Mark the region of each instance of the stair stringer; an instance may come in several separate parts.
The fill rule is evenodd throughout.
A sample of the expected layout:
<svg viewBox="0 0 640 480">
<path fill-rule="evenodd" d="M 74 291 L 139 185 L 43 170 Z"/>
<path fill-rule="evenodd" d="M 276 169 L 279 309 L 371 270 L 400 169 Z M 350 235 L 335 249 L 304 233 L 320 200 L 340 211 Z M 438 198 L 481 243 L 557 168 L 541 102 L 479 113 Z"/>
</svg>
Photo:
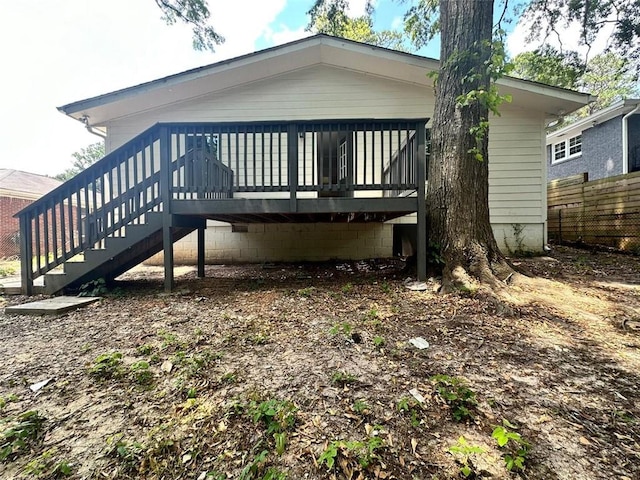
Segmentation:
<svg viewBox="0 0 640 480">
<path fill-rule="evenodd" d="M 105 248 L 97 249 L 89 249 L 84 252 L 84 261 L 68 261 L 64 263 L 64 273 L 48 273 L 44 275 L 44 294 L 54 295 L 66 290 L 77 289 L 85 283 L 102 278 L 109 281 L 114 279 L 145 260 L 158 253 L 163 249 L 162 213 L 146 213 L 145 224 L 133 224 L 125 226 L 125 235 L 121 237 L 110 237 L 106 239 Z M 171 236 L 173 244 L 198 228 L 206 227 L 206 220 L 195 217 L 172 216 Z"/>
</svg>

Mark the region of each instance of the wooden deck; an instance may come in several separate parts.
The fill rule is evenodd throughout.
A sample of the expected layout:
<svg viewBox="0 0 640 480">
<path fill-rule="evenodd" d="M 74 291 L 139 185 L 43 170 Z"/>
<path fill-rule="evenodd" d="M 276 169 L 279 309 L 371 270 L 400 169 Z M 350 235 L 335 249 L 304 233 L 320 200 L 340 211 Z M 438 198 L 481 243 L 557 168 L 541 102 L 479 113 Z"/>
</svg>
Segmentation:
<svg viewBox="0 0 640 480">
<path fill-rule="evenodd" d="M 126 241 L 126 229 L 136 225 L 143 226 L 152 215 L 160 215 L 161 237 L 151 225 L 136 232 L 148 235 L 144 249 L 164 251 L 166 290 L 173 288 L 173 241 L 186 233 L 188 225 L 198 230 L 200 242 L 204 239 L 204 224 L 195 220 L 210 219 L 233 223 L 350 222 L 382 222 L 411 213 L 418 213 L 418 278 L 424 279 L 426 272 L 425 182 L 426 178 L 426 119 L 357 120 L 197 124 L 156 124 L 18 214 L 21 227 L 21 254 L 23 291 L 28 294 L 33 293 L 33 280 L 82 253 L 104 250 L 104 257 L 116 258 L 135 248 L 139 255 L 141 239 Z M 204 246 L 200 244 L 198 263 L 204 271 Z M 160 244 L 151 249 L 147 239 L 157 237 Z M 108 266 L 96 265 L 96 272 L 103 274 Z M 85 269 L 80 278 L 86 281 L 91 275 Z M 122 257 L 121 265 L 129 265 L 133 260 Z M 69 272 L 65 285 L 75 281 Z"/>
</svg>

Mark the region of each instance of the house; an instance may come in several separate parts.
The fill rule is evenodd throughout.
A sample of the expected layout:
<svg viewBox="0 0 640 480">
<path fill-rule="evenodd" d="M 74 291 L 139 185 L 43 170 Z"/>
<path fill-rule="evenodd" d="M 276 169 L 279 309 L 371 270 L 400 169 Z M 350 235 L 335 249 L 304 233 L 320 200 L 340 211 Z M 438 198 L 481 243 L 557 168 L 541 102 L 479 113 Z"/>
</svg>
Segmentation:
<svg viewBox="0 0 640 480">
<path fill-rule="evenodd" d="M 19 221 L 13 216 L 18 212 L 61 184 L 59 180 L 45 176 L 12 169 L 0 169 L 0 259 L 20 255 L 19 240 Z"/>
<path fill-rule="evenodd" d="M 437 60 L 323 35 L 318 35 L 62 106 L 59 111 L 105 133 L 107 156 L 22 214 L 24 258 L 41 257 L 44 252 L 34 252 L 40 217 L 69 217 L 75 208 L 82 216 L 78 232 L 57 233 L 73 246 L 63 251 L 52 244 L 45 261 L 31 269 L 23 264 L 24 291 L 32 291 L 32 278 L 45 274 L 46 291 L 51 292 L 101 276 L 112 277 L 162 251 L 167 289 L 172 288 L 174 260 L 197 262 L 199 275 L 203 275 L 205 262 L 241 262 L 346 259 L 393 256 L 395 231 L 415 230 L 419 279 L 426 275 L 426 237 L 425 196 L 429 122 L 434 106 L 433 83 L 427 74 L 440 68 Z M 546 239 L 546 165 L 544 151 L 544 127 L 550 117 L 585 106 L 589 95 L 512 78 L 501 78 L 498 89 L 514 99 L 502 108 L 502 116 L 490 119 L 490 203 L 492 224 L 499 242 L 514 242 L 514 225 L 518 225 L 522 247 L 541 251 Z M 64 262 L 65 274 L 53 275 L 49 270 Z M 85 261 L 66 262 L 81 252 Z"/>
<path fill-rule="evenodd" d="M 584 173 L 588 173 L 588 180 L 595 180 L 628 173 L 640 170 L 640 99 L 626 99 L 547 135 L 547 150 L 548 179 L 553 180 Z"/>
</svg>

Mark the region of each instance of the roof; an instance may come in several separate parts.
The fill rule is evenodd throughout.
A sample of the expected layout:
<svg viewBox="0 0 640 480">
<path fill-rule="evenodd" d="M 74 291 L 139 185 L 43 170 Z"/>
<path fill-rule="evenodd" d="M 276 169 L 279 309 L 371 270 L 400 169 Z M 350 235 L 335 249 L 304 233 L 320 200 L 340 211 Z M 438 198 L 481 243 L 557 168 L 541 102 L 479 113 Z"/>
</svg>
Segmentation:
<svg viewBox="0 0 640 480">
<path fill-rule="evenodd" d="M 12 169 L 0 169 L 0 196 L 28 199 L 36 199 L 44 195 L 64 183 L 56 179 L 50 177 Z"/>
<path fill-rule="evenodd" d="M 432 80 L 424 73 L 439 70 L 439 60 L 322 34 L 313 36 L 186 71 L 112 92 L 67 104 L 59 107 L 60 111 L 78 120 L 87 118 L 91 125 L 102 126 L 110 120 L 119 118 L 153 108 L 165 106 L 297 70 L 320 64 L 328 65 L 417 85 L 432 87 Z M 518 99 L 523 107 L 545 112 L 550 116 L 561 115 L 586 105 L 590 100 L 590 95 L 539 83 L 510 77 L 499 79 L 500 89 Z"/>
<path fill-rule="evenodd" d="M 630 113 L 640 105 L 640 99 L 623 99 L 604 109 L 598 111 L 593 114 L 588 116 L 549 134 L 546 141 L 547 145 L 557 142 L 562 138 L 569 136 L 575 136 L 588 129 L 612 119 Z"/>
</svg>

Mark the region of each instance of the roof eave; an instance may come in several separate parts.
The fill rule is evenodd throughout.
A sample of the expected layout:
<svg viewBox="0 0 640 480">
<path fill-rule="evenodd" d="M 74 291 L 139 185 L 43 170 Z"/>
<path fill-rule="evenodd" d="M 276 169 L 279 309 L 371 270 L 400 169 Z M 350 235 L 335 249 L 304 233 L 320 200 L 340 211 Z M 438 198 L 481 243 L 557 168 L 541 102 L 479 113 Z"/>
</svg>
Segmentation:
<svg viewBox="0 0 640 480">
<path fill-rule="evenodd" d="M 605 122 L 625 113 L 631 111 L 640 104 L 640 99 L 623 99 L 606 108 L 562 128 L 546 136 L 548 144 L 553 143 L 553 140 L 564 136 L 571 132 L 578 131 L 583 131 L 599 123 Z"/>
</svg>

